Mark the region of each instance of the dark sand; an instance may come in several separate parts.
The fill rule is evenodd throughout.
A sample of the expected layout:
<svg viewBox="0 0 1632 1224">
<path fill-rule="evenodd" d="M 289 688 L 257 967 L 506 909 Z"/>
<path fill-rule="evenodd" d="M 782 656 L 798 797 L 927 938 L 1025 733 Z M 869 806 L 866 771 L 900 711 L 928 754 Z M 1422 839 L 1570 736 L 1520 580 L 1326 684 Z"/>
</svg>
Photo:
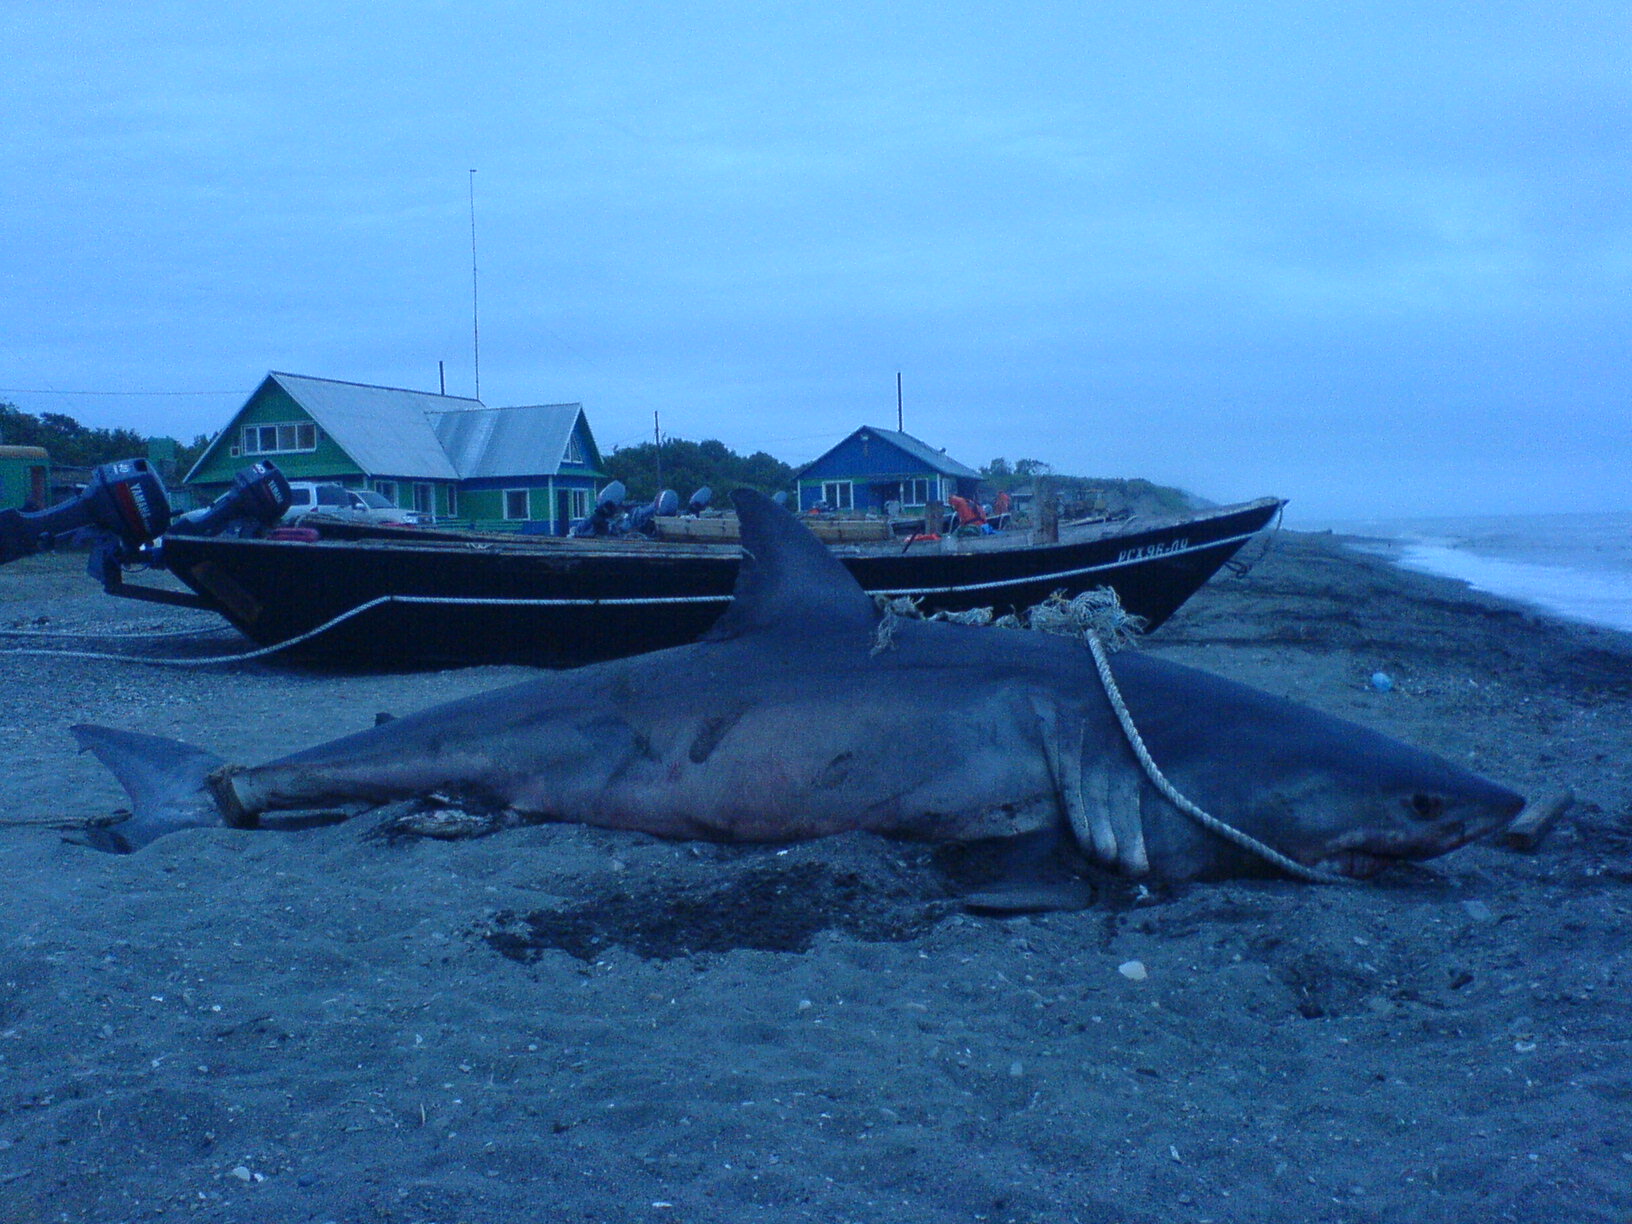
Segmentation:
<svg viewBox="0 0 1632 1224">
<path fill-rule="evenodd" d="M 1263 880 L 1152 893 L 1107 882 L 1085 912 L 995 920 L 960 913 L 947 855 L 858 836 L 778 851 L 677 844 L 573 827 L 533 827 L 457 843 L 371 838 L 372 818 L 300 834 L 191 832 L 127 858 L 98 855 L 36 828 L 0 831 L 0 1220 L 462 1223 L 558 1221 L 1628 1221 L 1632 1208 L 1632 639 L 1552 620 L 1290 533 L 1250 575 L 1217 580 L 1147 646 L 1426 745 L 1532 794 L 1572 786 L 1581 801 L 1533 856 L 1482 845 L 1351 888 Z M 76 755 L 66 725 L 91 720 L 169 735 L 251 762 L 369 725 L 377 710 L 399 712 L 520 678 L 523 668 L 340 678 L 267 665 L 192 671 L 11 655 L 0 657 L 9 716 L 0 818 L 77 818 L 117 808 L 123 796 L 93 758 Z M 0 624 L 48 629 L 185 628 L 197 615 L 124 604 L 89 592 L 75 558 L 47 558 L 0 570 Z M 1391 693 L 1365 687 L 1377 669 L 1395 678 Z"/>
</svg>

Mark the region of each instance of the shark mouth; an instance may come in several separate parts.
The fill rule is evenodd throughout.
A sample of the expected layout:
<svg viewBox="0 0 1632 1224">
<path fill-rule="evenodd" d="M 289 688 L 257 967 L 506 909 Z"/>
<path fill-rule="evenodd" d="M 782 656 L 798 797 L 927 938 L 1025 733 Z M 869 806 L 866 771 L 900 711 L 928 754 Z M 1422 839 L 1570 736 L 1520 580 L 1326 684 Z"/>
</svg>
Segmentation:
<svg viewBox="0 0 1632 1224">
<path fill-rule="evenodd" d="M 1353 879 L 1368 879 L 1393 863 L 1436 857 L 1459 847 L 1474 839 L 1463 821 L 1446 821 L 1428 828 L 1405 832 L 1361 830 L 1346 834 L 1316 853 L 1308 865 L 1327 873 Z"/>
</svg>

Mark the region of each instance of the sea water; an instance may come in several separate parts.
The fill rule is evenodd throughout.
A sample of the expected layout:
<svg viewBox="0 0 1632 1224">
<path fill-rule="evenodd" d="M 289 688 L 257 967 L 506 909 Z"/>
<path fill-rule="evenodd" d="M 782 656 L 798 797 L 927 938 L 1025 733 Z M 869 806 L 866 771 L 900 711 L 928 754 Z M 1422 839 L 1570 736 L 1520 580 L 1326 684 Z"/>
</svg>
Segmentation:
<svg viewBox="0 0 1632 1224">
<path fill-rule="evenodd" d="M 1375 542 L 1358 545 L 1383 553 L 1405 568 L 1458 579 L 1479 590 L 1529 604 L 1558 616 L 1632 632 L 1632 512 L 1369 520 L 1330 524 L 1337 531 Z"/>
</svg>

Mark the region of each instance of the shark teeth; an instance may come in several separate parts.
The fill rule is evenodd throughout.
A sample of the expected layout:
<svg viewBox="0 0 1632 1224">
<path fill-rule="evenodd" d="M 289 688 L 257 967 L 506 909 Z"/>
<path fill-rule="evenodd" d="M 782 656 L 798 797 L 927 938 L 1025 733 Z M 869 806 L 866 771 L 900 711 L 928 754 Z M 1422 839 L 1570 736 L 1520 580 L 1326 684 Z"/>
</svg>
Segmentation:
<svg viewBox="0 0 1632 1224">
<path fill-rule="evenodd" d="M 1327 848 L 1315 865 L 1316 869 L 1351 878 L 1370 878 L 1390 863 L 1404 860 L 1433 857 L 1458 847 L 1468 841 L 1466 825 L 1461 821 L 1447 821 L 1424 829 L 1407 832 L 1378 830 L 1360 830 L 1346 835 Z"/>
</svg>

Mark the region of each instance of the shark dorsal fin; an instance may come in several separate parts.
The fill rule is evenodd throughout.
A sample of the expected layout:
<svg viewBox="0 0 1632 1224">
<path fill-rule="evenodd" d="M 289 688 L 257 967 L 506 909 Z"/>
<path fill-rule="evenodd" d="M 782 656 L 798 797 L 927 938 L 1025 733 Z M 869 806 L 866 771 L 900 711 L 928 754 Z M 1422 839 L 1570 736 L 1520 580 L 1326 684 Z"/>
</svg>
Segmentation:
<svg viewBox="0 0 1632 1224">
<path fill-rule="evenodd" d="M 738 637 L 748 633 L 791 628 L 828 634 L 871 633 L 878 615 L 873 602 L 840 561 L 793 515 L 758 492 L 741 488 L 730 495 L 739 517 L 743 555 L 730 606 L 706 637 L 712 640 Z"/>
</svg>

